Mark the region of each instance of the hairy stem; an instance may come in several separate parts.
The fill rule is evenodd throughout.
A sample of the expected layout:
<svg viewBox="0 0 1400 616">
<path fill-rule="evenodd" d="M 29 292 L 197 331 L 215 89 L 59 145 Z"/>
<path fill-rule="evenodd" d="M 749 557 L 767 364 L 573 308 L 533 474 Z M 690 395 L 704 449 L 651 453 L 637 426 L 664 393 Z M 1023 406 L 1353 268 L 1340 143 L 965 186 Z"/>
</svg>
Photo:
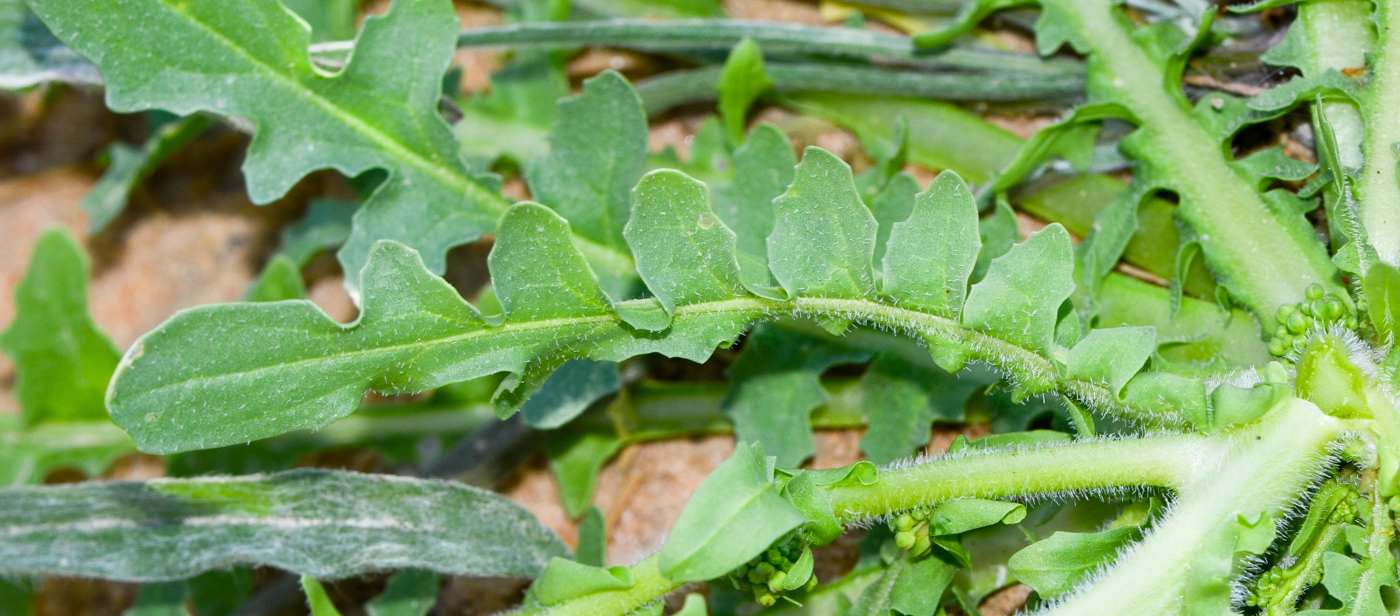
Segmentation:
<svg viewBox="0 0 1400 616">
<path fill-rule="evenodd" d="M 1178 488 L 1194 476 L 1197 461 L 1219 456 L 1218 445 L 1207 437 L 1191 434 L 1158 437 L 1060 444 L 1035 448 L 979 451 L 881 472 L 878 481 L 870 485 L 839 486 L 829 489 L 829 498 L 840 522 L 849 523 L 921 507 L 956 498 L 971 497 L 997 499 L 1049 493 L 1068 493 L 1118 488 L 1145 487 Z"/>
</svg>

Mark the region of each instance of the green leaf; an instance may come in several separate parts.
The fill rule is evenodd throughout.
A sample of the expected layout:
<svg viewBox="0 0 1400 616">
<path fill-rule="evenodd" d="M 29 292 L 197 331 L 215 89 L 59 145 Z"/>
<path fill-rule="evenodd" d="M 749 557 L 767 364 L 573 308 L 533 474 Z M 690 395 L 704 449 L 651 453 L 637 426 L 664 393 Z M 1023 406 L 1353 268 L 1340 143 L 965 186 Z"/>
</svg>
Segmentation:
<svg viewBox="0 0 1400 616">
<path fill-rule="evenodd" d="M 934 556 L 911 562 L 900 571 L 891 590 L 890 603 L 890 611 L 911 616 L 931 616 L 936 613 L 941 603 L 943 592 L 951 582 L 959 567 Z"/>
<path fill-rule="evenodd" d="M 237 564 L 267 565 L 314 577 L 339 578 L 374 570 L 412 567 L 459 575 L 532 576 L 539 574 L 550 557 L 567 553 L 562 541 L 524 509 L 495 493 L 446 482 L 317 470 L 301 470 L 263 476 L 75 484 L 67 486 L 11 488 L 0 501 L 0 522 L 9 534 L 0 548 L 0 572 L 9 575 L 67 575 L 139 581 L 173 580 Z"/>
<path fill-rule="evenodd" d="M 312 201 L 302 219 L 283 227 L 280 233 L 278 254 L 284 255 L 297 265 L 304 267 L 320 252 L 338 247 L 344 243 L 351 233 L 352 217 L 358 207 L 356 203 L 329 198 L 320 198 Z"/>
<path fill-rule="evenodd" d="M 529 591 L 534 600 L 545 606 L 555 605 L 565 601 L 595 593 L 628 589 L 635 585 L 635 580 L 629 567 L 619 566 L 606 568 L 582 563 L 556 556 L 549 563 L 544 573 L 531 587 Z"/>
<path fill-rule="evenodd" d="M 623 231 L 632 207 L 631 192 L 642 172 L 647 150 L 647 123 L 640 99 L 625 78 L 614 71 L 606 71 L 586 81 L 581 95 L 560 102 L 559 119 L 549 136 L 550 153 L 531 162 L 526 173 L 533 197 L 561 214 L 581 237 L 612 250 L 613 258 L 626 258 Z M 609 293 L 616 299 L 630 299 L 630 272 L 623 271 L 605 281 Z"/>
<path fill-rule="evenodd" d="M 113 144 L 106 152 L 111 162 L 103 175 L 81 202 L 80 206 L 89 217 L 89 233 L 98 234 L 118 215 L 126 208 L 130 191 L 154 171 L 168 158 L 185 145 L 203 133 L 212 123 L 207 117 L 196 114 L 168 121 L 156 128 L 139 150 L 121 143 Z"/>
<path fill-rule="evenodd" d="M 718 83 L 720 114 L 727 129 L 730 142 L 736 144 L 742 143 L 749 109 L 755 100 L 772 88 L 772 81 L 765 72 L 762 51 L 757 43 L 751 38 L 744 38 L 731 52 L 725 64 Z"/>
<path fill-rule="evenodd" d="M 123 612 L 122 616 L 190 616 L 190 612 L 186 608 L 187 586 L 182 582 L 163 582 L 142 585 L 135 604 Z"/>
<path fill-rule="evenodd" d="M 383 593 L 364 605 L 368 616 L 426 616 L 437 602 L 440 581 L 438 575 L 430 571 L 418 569 L 404 569 L 390 578 Z"/>
<path fill-rule="evenodd" d="M 285 255 L 278 254 L 266 265 L 259 276 L 244 294 L 244 300 L 252 302 L 267 302 L 287 300 L 306 299 L 306 290 L 299 265 Z"/>
<path fill-rule="evenodd" d="M 895 225 L 908 220 L 914 209 L 917 195 L 921 192 L 919 182 L 907 173 L 900 171 L 892 175 L 868 201 L 872 213 L 876 219 L 879 227 L 873 259 L 877 266 L 883 267 L 891 233 Z M 880 178 L 870 178 L 880 169 L 871 169 L 857 178 L 858 187 L 863 177 L 872 182 Z M 861 188 L 868 193 L 871 188 Z"/>
<path fill-rule="evenodd" d="M 83 249 L 67 232 L 56 229 L 45 233 L 37 242 L 26 276 L 15 289 L 16 315 L 14 321 L 0 336 L 0 349 L 14 359 L 18 375 L 15 388 L 26 424 L 33 425 L 48 421 L 103 420 L 105 415 L 103 400 L 108 381 L 117 365 L 119 354 L 109 339 L 99 331 L 88 315 L 87 283 L 90 270 Z"/>
<path fill-rule="evenodd" d="M 985 278 L 970 290 L 962 315 L 963 324 L 973 329 L 995 333 L 1026 348 L 1049 354 L 1054 347 L 1054 330 L 1059 307 L 1074 291 L 1072 251 L 1068 234 L 1062 226 L 1054 223 L 1033 235 L 1023 243 L 1013 246 L 1007 254 L 992 261 Z"/>
<path fill-rule="evenodd" d="M 811 412 L 829 399 L 820 382 L 821 374 L 834 365 L 865 362 L 871 357 L 869 352 L 854 348 L 833 337 L 815 335 L 780 326 L 764 324 L 756 327 L 749 336 L 741 353 L 727 371 L 730 382 L 730 392 L 724 404 L 725 412 L 734 420 L 736 436 L 742 441 L 760 443 L 764 450 L 774 453 L 779 466 L 787 468 L 796 466 L 816 452 L 816 444 L 812 435 Z"/>
<path fill-rule="evenodd" d="M 709 206 L 705 185 L 679 172 L 663 170 L 650 173 L 637 185 L 633 212 L 624 232 L 627 241 L 636 257 L 637 271 L 668 313 L 674 312 L 677 306 L 720 300 L 744 294 L 735 247 L 736 237 L 716 216 Z"/>
<path fill-rule="evenodd" d="M 589 507 L 599 476 L 606 462 L 619 452 L 626 442 L 611 432 L 586 431 L 578 432 L 567 430 L 563 433 L 556 435 L 546 445 L 550 468 L 559 485 L 560 496 L 566 512 L 571 516 L 578 516 Z"/>
<path fill-rule="evenodd" d="M 583 255 L 574 244 L 569 232 L 570 224 L 553 211 L 540 205 L 526 202 L 513 207 L 501 220 L 497 243 L 489 256 L 493 285 L 507 320 L 520 321 L 602 315 L 611 312 L 611 304 Z"/>
<path fill-rule="evenodd" d="M 978 232 L 977 210 L 971 191 L 957 174 L 949 171 L 940 174 L 928 188 L 916 198 L 914 209 L 907 221 L 894 224 L 884 262 L 882 291 L 899 301 L 941 315 L 955 317 L 962 311 L 968 280 L 975 266 L 981 242 Z"/>
<path fill-rule="evenodd" d="M 586 512 L 579 525 L 576 559 L 579 563 L 599 567 L 605 566 L 606 557 L 606 527 L 602 511 L 595 506 L 590 506 Z"/>
<path fill-rule="evenodd" d="M 790 295 L 841 298 L 866 297 L 874 294 L 872 259 L 878 223 L 859 197 L 849 165 L 825 150 L 809 146 L 797 168 L 794 181 L 785 193 L 775 200 L 776 216 L 773 233 L 768 238 L 770 266 L 778 281 Z"/>
<path fill-rule="evenodd" d="M 716 183 L 712 187 L 715 212 L 735 234 L 743 279 L 753 286 L 768 287 L 774 286 L 769 266 L 767 239 L 773 230 L 775 216 L 774 199 L 784 193 L 792 183 L 796 159 L 789 139 L 781 130 L 771 124 L 763 123 L 751 130 L 747 140 L 735 150 L 732 160 L 733 178 L 731 182 Z"/>
<path fill-rule="evenodd" d="M 15 616 L 31 616 L 32 590 L 27 582 L 20 580 L 13 581 L 7 580 L 0 580 L 0 608 L 4 609 L 4 613 Z"/>
<path fill-rule="evenodd" d="M 42 0 L 33 7 L 57 35 L 85 57 L 95 58 L 106 82 L 108 106 L 123 113 L 159 107 L 184 116 L 199 111 L 250 119 L 257 127 L 242 168 L 254 203 L 273 202 L 311 171 L 330 167 L 351 178 L 373 168 L 388 171 L 388 177 L 356 216 L 354 230 L 340 256 L 349 289 L 358 289 L 358 275 L 374 241 L 390 237 L 419 249 L 432 271 L 443 271 L 446 250 L 490 231 L 507 201 L 475 180 L 459 159 L 451 131 L 437 112 L 442 76 L 453 58 L 458 22 L 447 0 L 399 0 L 386 15 L 366 19 L 347 67 L 331 78 L 313 65 L 307 53 L 308 26 L 275 0 L 242 0 L 186 4 L 165 0 L 140 0 L 131 4 L 93 4 L 84 0 Z M 161 32 L 161 36 L 129 36 L 136 31 Z"/>
<path fill-rule="evenodd" d="M 1136 527 L 1126 526 L 1095 533 L 1056 532 L 1047 539 L 1037 542 L 1013 555 L 1007 564 L 1016 579 L 1032 587 L 1044 598 L 1051 598 L 1069 592 L 1096 570 L 1110 562 L 1124 546 L 1140 537 L 1142 532 Z"/>
<path fill-rule="evenodd" d="M 686 596 L 683 604 L 680 610 L 676 612 L 676 616 L 708 616 L 708 611 L 704 595 L 697 593 L 691 593 Z"/>
<path fill-rule="evenodd" d="M 876 464 L 887 464 L 907 456 L 930 442 L 930 425 L 935 421 L 959 422 L 964 420 L 964 403 L 973 392 L 986 386 L 988 381 L 977 374 L 952 375 L 936 367 L 919 365 L 892 354 L 879 354 L 870 365 L 861 380 L 865 390 L 864 404 L 869 418 L 868 427 L 861 441 L 861 450 Z"/>
<path fill-rule="evenodd" d="M 931 515 L 929 521 L 929 534 L 935 536 L 953 535 L 997 524 L 1015 524 L 1026 517 L 1026 507 L 1018 503 L 970 498 L 952 500 L 938 506 Z"/>
<path fill-rule="evenodd" d="M 313 42 L 344 40 L 352 38 L 355 34 L 356 17 L 362 0 L 282 0 L 283 4 L 304 20 L 311 28 L 311 38 Z"/>
<path fill-rule="evenodd" d="M 1129 380 L 1138 373 L 1156 348 L 1156 333 L 1153 327 L 1121 327 L 1117 328 L 1093 330 L 1070 350 L 1066 364 L 1067 377 L 1083 380 L 1103 382 L 1114 395 L 1118 395 Z"/>
<path fill-rule="evenodd" d="M 554 429 L 562 426 L 583 412 L 596 401 L 614 393 L 620 388 L 621 382 L 616 364 L 612 362 L 600 362 L 587 359 L 577 359 L 569 361 L 552 373 L 539 391 L 521 406 L 520 411 L 527 424 L 538 429 Z"/>
<path fill-rule="evenodd" d="M 303 575 L 300 579 L 302 588 L 306 597 L 311 616 L 342 616 L 330 599 L 323 585 L 314 577 Z"/>
<path fill-rule="evenodd" d="M 761 553 L 777 540 L 803 523 L 806 518 L 790 503 L 778 495 L 778 487 L 773 481 L 773 467 L 764 458 L 762 449 L 740 441 L 730 458 L 707 477 L 690 499 L 660 552 L 660 571 L 667 578 L 680 582 L 709 580 L 725 574 Z"/>
</svg>

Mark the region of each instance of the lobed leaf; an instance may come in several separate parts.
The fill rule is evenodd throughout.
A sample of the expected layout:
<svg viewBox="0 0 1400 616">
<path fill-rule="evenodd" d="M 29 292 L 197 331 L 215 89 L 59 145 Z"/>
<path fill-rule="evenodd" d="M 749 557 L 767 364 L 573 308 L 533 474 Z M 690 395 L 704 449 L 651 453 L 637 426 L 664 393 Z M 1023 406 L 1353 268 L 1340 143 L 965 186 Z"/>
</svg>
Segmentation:
<svg viewBox="0 0 1400 616">
<path fill-rule="evenodd" d="M 1025 347 L 1048 354 L 1054 348 L 1054 337 L 1059 307 L 1074 291 L 1072 250 L 1068 234 L 1060 224 L 1052 224 L 1011 249 L 1007 254 L 992 261 L 984 280 L 969 291 L 962 315 L 963 324 L 973 329 L 992 332 Z"/>
<path fill-rule="evenodd" d="M 568 552 L 562 541 L 525 510 L 497 494 L 467 486 L 436 481 L 316 470 L 301 470 L 261 476 L 73 484 L 68 486 L 13 488 L 0 501 L 0 525 L 7 539 L 0 543 L 0 571 L 7 575 L 67 575 L 142 581 L 174 580 L 238 564 L 268 565 L 313 577 L 340 578 L 377 570 L 412 567 L 459 575 L 532 577 L 541 573 L 548 558 Z"/>
<path fill-rule="evenodd" d="M 840 298 L 868 297 L 874 294 L 875 284 L 872 263 L 877 224 L 873 216 L 863 203 L 855 187 L 849 165 L 831 153 L 819 148 L 809 147 L 797 168 L 795 180 L 785 193 L 774 200 L 776 214 L 773 232 L 767 240 L 771 268 L 778 281 L 791 296 L 810 296 Z"/>
<path fill-rule="evenodd" d="M 977 253 L 981 246 L 976 206 L 971 191 L 957 174 L 947 171 L 939 175 L 928 189 L 916 197 L 914 208 L 908 219 L 893 226 L 884 260 L 882 290 L 902 303 L 948 317 L 956 317 L 962 309 L 969 279 L 977 262 Z"/>
</svg>

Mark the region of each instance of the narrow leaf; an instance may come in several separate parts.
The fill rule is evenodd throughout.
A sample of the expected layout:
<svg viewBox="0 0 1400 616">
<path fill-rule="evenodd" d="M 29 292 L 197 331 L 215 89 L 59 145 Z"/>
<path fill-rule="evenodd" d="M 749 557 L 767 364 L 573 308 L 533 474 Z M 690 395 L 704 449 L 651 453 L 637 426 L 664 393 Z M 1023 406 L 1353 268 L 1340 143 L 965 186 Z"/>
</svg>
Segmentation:
<svg viewBox="0 0 1400 616">
<path fill-rule="evenodd" d="M 1128 381 L 1139 371 L 1156 348 L 1156 333 L 1153 327 L 1124 327 L 1093 330 L 1070 350 L 1066 363 L 1068 377 L 1077 379 L 1105 383 L 1115 395 L 1119 394 Z"/>
<path fill-rule="evenodd" d="M 100 232 L 125 209 L 131 190 L 154 171 L 172 154 L 201 134 L 212 124 L 209 118 L 196 114 L 174 119 L 157 127 L 139 150 L 120 143 L 110 146 L 106 152 L 111 161 L 104 174 L 79 204 L 89 218 L 89 232 L 95 234 Z"/>
<path fill-rule="evenodd" d="M 437 602 L 440 583 L 439 576 L 431 571 L 419 569 L 404 569 L 390 578 L 383 593 L 364 605 L 368 616 L 426 616 Z"/>
<path fill-rule="evenodd" d="M 100 483 L 10 489 L 0 501 L 0 525 L 7 539 L 0 543 L 0 572 L 9 575 L 49 575 L 86 576 L 138 581 L 174 580 L 238 564 L 266 565 L 320 578 L 339 578 L 376 570 L 413 567 L 460 575 L 538 576 L 549 558 L 567 552 L 561 541 L 523 508 L 494 493 L 454 483 L 316 470 L 300 470 L 264 476 Z"/>
<path fill-rule="evenodd" d="M 323 585 L 314 577 L 303 575 L 300 580 L 303 591 L 306 597 L 308 606 L 311 616 L 342 616 L 330 599 Z"/>
<path fill-rule="evenodd" d="M 1049 598 L 1068 592 L 1097 568 L 1106 565 L 1122 547 L 1140 535 L 1139 529 L 1135 527 L 1121 527 L 1097 533 L 1081 533 L 1059 532 L 1016 553 L 1008 562 L 1008 566 L 1017 579 L 1033 588 L 1043 597 Z"/>
</svg>

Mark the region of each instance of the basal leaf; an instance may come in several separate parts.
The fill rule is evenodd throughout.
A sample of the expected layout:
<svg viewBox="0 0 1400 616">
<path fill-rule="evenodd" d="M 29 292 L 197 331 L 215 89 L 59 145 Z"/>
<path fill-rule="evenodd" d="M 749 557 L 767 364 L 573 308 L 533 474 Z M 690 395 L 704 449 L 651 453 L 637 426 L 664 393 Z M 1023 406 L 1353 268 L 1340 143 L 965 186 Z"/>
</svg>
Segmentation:
<svg viewBox="0 0 1400 616">
<path fill-rule="evenodd" d="M 562 426 L 585 411 L 592 403 L 617 391 L 621 385 L 616 363 L 610 362 L 600 362 L 587 359 L 576 359 L 568 362 L 552 373 L 539 391 L 521 406 L 520 411 L 527 424 L 537 429 L 554 429 Z"/>
<path fill-rule="evenodd" d="M 1027 348 L 1049 354 L 1054 345 L 1054 331 L 1059 307 L 1074 291 L 1072 253 L 1069 236 L 1061 225 L 1052 224 L 1011 249 L 1007 254 L 992 261 L 985 278 L 970 290 L 963 311 L 962 319 L 965 326 L 979 330 L 993 332 Z"/>
<path fill-rule="evenodd" d="M 18 374 L 16 389 L 25 422 L 30 425 L 49 421 L 104 420 L 105 416 L 103 401 L 108 382 L 120 356 L 111 341 L 97 329 L 88 314 L 87 285 L 89 270 L 84 251 L 67 232 L 55 229 L 44 234 L 37 243 L 26 275 L 15 290 L 16 318 L 0 336 L 0 349 L 13 358 Z"/>
<path fill-rule="evenodd" d="M 789 502 L 781 497 L 773 480 L 772 466 L 764 459 L 762 450 L 739 441 L 733 456 L 705 479 L 688 502 L 659 555 L 661 573 L 672 580 L 683 582 L 709 580 L 725 574 L 767 549 L 774 542 L 804 522 L 807 518 Z"/>
<path fill-rule="evenodd" d="M 606 565 L 606 547 L 607 543 L 606 524 L 602 511 L 597 506 L 590 506 L 580 522 L 579 529 L 577 547 L 575 556 L 577 561 L 583 564 L 601 567 Z"/>
<path fill-rule="evenodd" d="M 558 121 L 549 135 L 550 152 L 530 163 L 527 174 L 533 197 L 561 214 L 581 237 L 608 248 L 625 261 L 626 245 L 622 232 L 631 212 L 631 191 L 641 174 L 648 149 L 646 116 L 639 98 L 625 78 L 613 71 L 607 71 L 586 81 L 583 92 L 579 96 L 561 101 Z M 614 299 L 630 299 L 631 276 L 625 271 L 604 281 Z"/>
<path fill-rule="evenodd" d="M 75 484 L 66 486 L 11 488 L 0 501 L 0 519 L 7 537 L 0 545 L 0 571 L 8 575 L 68 575 L 139 581 L 173 580 L 237 564 L 265 564 L 313 577 L 338 578 L 375 570 L 412 567 L 459 575 L 538 576 L 548 559 L 567 552 L 561 540 L 521 507 L 494 493 L 455 483 L 315 470 L 303 470 L 263 476 Z"/>
<path fill-rule="evenodd" d="M 735 249 L 735 236 L 710 208 L 705 185 L 676 171 L 661 170 L 649 174 L 637 185 L 633 212 L 624 232 L 636 258 L 637 269 L 648 288 L 670 313 L 676 306 L 725 299 L 746 294 L 742 284 Z"/>
<path fill-rule="evenodd" d="M 745 37 L 731 52 L 722 72 L 717 86 L 719 91 L 719 110 L 727 129 L 730 142 L 737 144 L 742 142 L 749 109 L 755 100 L 772 87 L 772 82 L 764 70 L 762 51 L 757 43 Z"/>
<path fill-rule="evenodd" d="M 491 229 L 508 202 L 475 180 L 459 159 L 453 135 L 437 111 L 442 76 L 453 56 L 458 22 L 447 0 L 397 0 L 387 15 L 366 19 L 346 68 L 332 76 L 315 67 L 307 54 L 308 26 L 275 0 L 196 1 L 146 0 L 89 2 L 85 0 L 44 0 L 34 3 L 35 12 L 72 48 L 95 61 L 104 76 L 108 106 L 122 112 L 159 108 L 183 115 L 203 111 L 251 120 L 257 127 L 243 166 L 250 197 L 257 203 L 270 203 L 312 170 L 333 168 L 350 178 L 373 168 L 389 172 L 385 181 L 355 217 L 355 229 L 340 256 L 350 289 L 358 289 L 358 275 L 374 241 L 390 237 L 419 249 L 432 270 L 442 272 L 447 248 L 471 241 Z M 160 36 L 130 36 L 131 32 L 160 32 Z"/>
<path fill-rule="evenodd" d="M 968 281 L 977 262 L 977 254 L 981 244 L 978 228 L 977 209 L 971 192 L 961 178 L 951 171 L 945 171 L 916 199 L 913 211 L 907 220 L 893 226 L 884 262 L 882 291 L 900 301 L 950 318 L 962 312 Z"/>
<path fill-rule="evenodd" d="M 872 259 L 878 224 L 857 193 L 850 166 L 829 152 L 809 146 L 796 170 L 793 183 L 784 194 L 774 201 L 776 212 L 774 229 L 767 242 L 771 269 L 788 294 L 839 298 L 866 297 L 874 293 Z"/>
</svg>

